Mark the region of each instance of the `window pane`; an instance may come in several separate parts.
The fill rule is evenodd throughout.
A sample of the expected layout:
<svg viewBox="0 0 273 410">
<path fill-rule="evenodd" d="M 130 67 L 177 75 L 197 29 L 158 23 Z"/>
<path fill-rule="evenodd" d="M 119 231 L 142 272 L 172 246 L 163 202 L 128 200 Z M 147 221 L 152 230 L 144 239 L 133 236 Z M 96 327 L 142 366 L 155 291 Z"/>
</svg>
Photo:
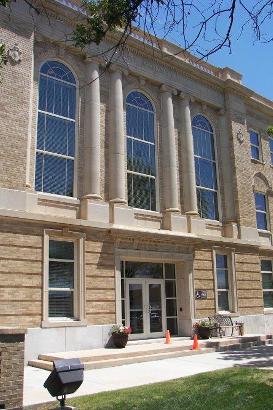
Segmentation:
<svg viewBox="0 0 273 410">
<path fill-rule="evenodd" d="M 271 138 L 269 139 L 269 143 L 270 151 L 272 151 L 273 153 L 273 139 Z"/>
<path fill-rule="evenodd" d="M 177 320 L 177 318 L 167 318 L 167 330 L 169 330 L 171 335 L 173 336 L 178 335 Z"/>
<path fill-rule="evenodd" d="M 150 175 L 150 166 L 149 149 L 149 145 L 145 143 L 137 142 L 139 141 L 134 141 L 133 146 L 133 171 L 141 173 Z"/>
<path fill-rule="evenodd" d="M 133 175 L 129 173 L 127 175 L 127 191 L 128 201 L 128 205 L 133 207 L 134 206 L 133 193 Z"/>
<path fill-rule="evenodd" d="M 49 291 L 49 317 L 56 317 L 73 318 L 73 292 L 67 291 Z"/>
<path fill-rule="evenodd" d="M 176 299 L 166 299 L 166 316 L 177 316 Z"/>
<path fill-rule="evenodd" d="M 266 211 L 266 199 L 264 194 L 259 193 L 255 193 L 255 202 L 256 210 L 265 211 Z"/>
<path fill-rule="evenodd" d="M 49 288 L 69 288 L 73 289 L 74 287 L 74 263 L 72 262 L 59 262 L 49 261 Z"/>
<path fill-rule="evenodd" d="M 68 143 L 67 155 L 74 157 L 75 155 L 75 123 L 71 121 L 67 121 L 67 133 Z"/>
<path fill-rule="evenodd" d="M 273 289 L 273 281 L 272 274 L 271 272 L 269 273 L 262 273 L 262 279 L 263 289 Z"/>
<path fill-rule="evenodd" d="M 163 278 L 163 264 L 152 263 L 144 262 L 131 262 L 127 261 L 129 262 L 125 262 L 125 277 L 128 278 L 152 278 L 159 279 Z"/>
<path fill-rule="evenodd" d="M 199 181 L 200 186 L 209 188 L 213 189 L 217 189 L 216 174 L 215 165 L 213 162 L 203 159 L 199 159 L 199 170 L 200 174 L 199 178 L 200 182 Z"/>
<path fill-rule="evenodd" d="M 45 150 L 50 152 L 67 155 L 67 121 L 54 116 L 46 115 L 46 122 L 45 145 Z"/>
<path fill-rule="evenodd" d="M 261 270 L 263 271 L 267 271 L 272 272 L 272 262 L 269 260 L 262 260 L 261 263 Z"/>
<path fill-rule="evenodd" d="M 151 203 L 150 210 L 155 211 L 156 211 L 156 192 L 155 179 L 150 179 L 150 183 L 151 197 Z"/>
<path fill-rule="evenodd" d="M 176 285 L 175 280 L 166 280 L 165 282 L 165 286 L 166 298 L 176 297 Z"/>
<path fill-rule="evenodd" d="M 253 131 L 250 131 L 250 140 L 251 144 L 253 144 L 259 146 L 259 137 L 257 133 Z"/>
<path fill-rule="evenodd" d="M 264 304 L 264 308 L 273 308 L 273 292 L 264 292 L 263 294 Z"/>
<path fill-rule="evenodd" d="M 133 170 L 133 153 L 132 149 L 133 145 L 133 142 L 131 138 L 127 138 L 127 170 Z"/>
<path fill-rule="evenodd" d="M 35 190 L 38 191 L 43 191 L 43 154 L 37 153 L 36 156 L 36 162 L 35 181 Z"/>
<path fill-rule="evenodd" d="M 155 176 L 156 176 L 156 168 L 155 151 L 155 146 L 150 144 L 149 143 L 150 151 L 150 175 Z"/>
<path fill-rule="evenodd" d="M 72 160 L 67 160 L 66 163 L 67 167 L 66 174 L 66 182 L 65 195 L 68 196 L 72 197 L 73 195 L 73 190 L 74 172 L 74 161 Z"/>
<path fill-rule="evenodd" d="M 54 259 L 63 259 L 74 260 L 74 243 L 75 242 L 50 240 L 49 243 L 49 258 Z"/>
<path fill-rule="evenodd" d="M 228 271 L 227 270 L 223 270 L 217 269 L 217 285 L 218 289 L 228 289 L 229 287 L 228 275 Z"/>
<path fill-rule="evenodd" d="M 43 150 L 45 149 L 44 145 L 45 143 L 45 139 L 46 119 L 46 115 L 42 113 L 39 112 L 38 115 L 37 134 L 37 149 Z"/>
<path fill-rule="evenodd" d="M 137 137 L 137 109 L 129 105 L 127 105 L 126 108 L 126 129 L 127 135 L 133 137 Z"/>
<path fill-rule="evenodd" d="M 226 269 L 227 267 L 227 255 L 216 254 L 216 267 L 219 268 Z"/>
<path fill-rule="evenodd" d="M 251 146 L 251 158 L 259 160 L 259 149 L 257 147 L 253 146 Z"/>
<path fill-rule="evenodd" d="M 47 78 L 43 76 L 40 76 L 39 83 L 39 109 L 43 111 L 46 111 L 46 96 L 47 82 Z"/>
<path fill-rule="evenodd" d="M 256 213 L 257 227 L 258 229 L 267 230 L 267 220 L 266 215 L 265 213 L 257 212 Z"/>
<path fill-rule="evenodd" d="M 175 279 L 175 265 L 173 264 L 165 264 L 165 278 L 171 279 Z"/>
<path fill-rule="evenodd" d="M 150 178 L 137 175 L 133 175 L 133 199 L 134 207 L 142 209 L 146 209 L 149 210 L 150 208 Z"/>
<path fill-rule="evenodd" d="M 66 160 L 62 158 L 57 157 L 48 155 L 44 155 L 44 163 L 43 186 L 43 192 L 47 192 L 62 195 L 66 194 L 65 188 L 66 170 Z"/>
<path fill-rule="evenodd" d="M 228 293 L 228 292 L 221 291 L 219 292 L 218 293 L 218 310 L 221 311 L 229 311 Z"/>
<path fill-rule="evenodd" d="M 198 187 L 197 192 L 198 205 L 200 216 L 203 218 L 217 220 L 219 219 L 218 211 L 217 194 L 216 192 L 204 190 Z"/>
</svg>

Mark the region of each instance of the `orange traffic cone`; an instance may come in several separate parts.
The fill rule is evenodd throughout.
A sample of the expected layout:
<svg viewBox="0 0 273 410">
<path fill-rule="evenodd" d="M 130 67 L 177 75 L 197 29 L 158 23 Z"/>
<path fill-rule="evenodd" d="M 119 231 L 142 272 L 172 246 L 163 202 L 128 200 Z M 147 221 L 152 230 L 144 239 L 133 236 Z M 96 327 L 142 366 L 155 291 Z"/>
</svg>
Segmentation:
<svg viewBox="0 0 273 410">
<path fill-rule="evenodd" d="M 195 333 L 194 338 L 193 345 L 191 350 L 198 350 L 199 348 L 198 342 L 198 338 L 196 334 Z"/>
<path fill-rule="evenodd" d="M 166 339 L 165 343 L 168 344 L 172 343 L 171 342 L 170 332 L 168 329 L 166 332 Z"/>
</svg>

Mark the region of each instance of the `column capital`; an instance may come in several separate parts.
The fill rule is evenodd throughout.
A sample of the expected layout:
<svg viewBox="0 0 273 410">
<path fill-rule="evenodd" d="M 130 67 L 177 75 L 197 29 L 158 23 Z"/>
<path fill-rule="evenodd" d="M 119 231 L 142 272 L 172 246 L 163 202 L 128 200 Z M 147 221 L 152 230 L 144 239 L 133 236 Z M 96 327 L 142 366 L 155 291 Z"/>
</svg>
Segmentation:
<svg viewBox="0 0 273 410">
<path fill-rule="evenodd" d="M 126 76 L 130 75 L 129 74 L 129 71 L 125 69 L 125 68 L 118 64 L 114 63 L 110 63 L 112 62 L 108 63 L 108 68 L 110 72 L 115 73 L 113 72 L 118 72 Z"/>
<path fill-rule="evenodd" d="M 222 108 L 218 110 L 217 113 L 219 116 L 223 116 L 227 113 L 226 112 L 224 108 Z"/>
<path fill-rule="evenodd" d="M 194 102 L 195 100 L 196 99 L 192 96 L 188 94 L 183 92 L 184 91 L 180 91 L 178 94 L 178 97 L 182 100 L 188 101 L 187 100 L 189 101 L 187 102 Z"/>
<path fill-rule="evenodd" d="M 105 66 L 106 64 L 104 60 L 100 57 L 94 56 L 95 57 L 90 56 L 86 56 L 84 60 L 85 63 L 88 64 L 97 64 L 99 66 Z"/>
<path fill-rule="evenodd" d="M 165 84 L 162 84 L 160 87 L 160 92 L 163 93 L 167 92 L 173 94 L 173 95 L 177 95 L 177 90 L 174 88 Z"/>
</svg>

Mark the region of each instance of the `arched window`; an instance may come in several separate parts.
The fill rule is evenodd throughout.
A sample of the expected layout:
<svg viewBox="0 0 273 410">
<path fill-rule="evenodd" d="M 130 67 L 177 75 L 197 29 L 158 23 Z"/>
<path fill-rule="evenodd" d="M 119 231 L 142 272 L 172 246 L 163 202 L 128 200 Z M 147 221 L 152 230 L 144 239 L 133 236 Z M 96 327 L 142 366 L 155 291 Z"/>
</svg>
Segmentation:
<svg viewBox="0 0 273 410">
<path fill-rule="evenodd" d="M 127 96 L 126 103 L 126 119 L 127 141 L 127 172 L 128 202 L 129 206 L 142 209 L 152 210 L 156 210 L 156 182 L 155 137 L 155 115 L 153 106 L 146 96 L 137 91 L 133 91 Z"/>
<path fill-rule="evenodd" d="M 198 115 L 192 119 L 192 128 L 194 144 L 194 148 L 195 168 L 196 176 L 197 196 L 199 213 L 202 218 L 217 220 L 219 219 L 218 204 L 218 190 L 216 166 L 215 152 L 213 130 L 208 120 L 201 115 Z"/>
<path fill-rule="evenodd" d="M 36 161 L 35 188 L 38 191 L 68 196 L 73 196 L 74 167 L 75 151 L 75 125 L 76 103 L 76 81 L 74 76 L 70 70 L 63 64 L 57 61 L 47 61 L 41 66 L 39 81 L 39 96 L 38 113 L 37 136 Z"/>
</svg>

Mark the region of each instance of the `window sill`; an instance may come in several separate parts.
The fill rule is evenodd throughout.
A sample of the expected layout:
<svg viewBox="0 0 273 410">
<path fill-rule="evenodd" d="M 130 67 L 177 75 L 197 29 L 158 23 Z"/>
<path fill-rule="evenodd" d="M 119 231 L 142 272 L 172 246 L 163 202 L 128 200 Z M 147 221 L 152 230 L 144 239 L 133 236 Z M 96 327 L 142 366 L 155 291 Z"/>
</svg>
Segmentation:
<svg viewBox="0 0 273 410">
<path fill-rule="evenodd" d="M 146 216 L 156 218 L 162 218 L 162 214 L 161 213 L 157 211 L 145 210 L 146 209 L 133 208 L 134 213 L 135 215 Z"/>
<path fill-rule="evenodd" d="M 238 317 L 241 315 L 237 312 L 233 312 L 223 311 L 219 311 L 216 313 L 223 316 L 234 317 Z"/>
<path fill-rule="evenodd" d="M 42 321 L 41 327 L 44 328 L 51 328 L 70 327 L 80 327 L 87 326 L 87 321 L 85 320 L 72 320 L 74 319 L 68 320 L 60 320 L 60 321 L 56 319 L 57 320 L 46 320 Z"/>
<path fill-rule="evenodd" d="M 64 204 L 75 205 L 75 206 L 80 205 L 80 200 L 77 198 L 73 197 L 69 197 L 60 195 L 52 194 L 48 193 L 38 192 L 38 200 L 42 201 L 43 202 L 48 202 Z"/>
<path fill-rule="evenodd" d="M 207 226 L 208 225 L 217 226 L 222 227 L 222 223 L 221 221 L 208 219 L 204 219 L 204 220 Z"/>
<path fill-rule="evenodd" d="M 259 229 L 258 230 L 259 235 L 264 236 L 270 236 L 272 235 L 271 231 Z"/>
<path fill-rule="evenodd" d="M 258 164 L 265 165 L 265 162 L 254 158 L 251 158 L 251 162 L 256 163 L 254 164 Z"/>
<path fill-rule="evenodd" d="M 269 314 L 267 315 L 272 314 L 273 314 L 273 308 L 264 308 L 264 314 L 266 315 Z"/>
</svg>

